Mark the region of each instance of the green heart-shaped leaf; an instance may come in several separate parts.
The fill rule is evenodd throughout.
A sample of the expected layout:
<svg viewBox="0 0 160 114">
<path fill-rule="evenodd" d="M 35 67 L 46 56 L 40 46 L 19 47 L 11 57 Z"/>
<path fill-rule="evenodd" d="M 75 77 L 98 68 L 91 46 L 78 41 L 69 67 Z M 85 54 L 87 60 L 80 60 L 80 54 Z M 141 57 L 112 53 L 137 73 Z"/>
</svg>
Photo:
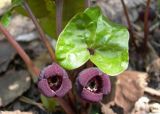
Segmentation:
<svg viewBox="0 0 160 114">
<path fill-rule="evenodd" d="M 87 8 L 83 13 L 80 13 L 73 17 L 69 23 L 67 25 L 60 35 L 56 46 L 56 55 L 57 59 L 62 66 L 67 69 L 74 69 L 79 67 L 84 64 L 84 63 L 90 59 L 98 68 L 107 74 L 112 75 L 116 75 L 120 73 L 126 69 L 128 65 L 128 45 L 129 35 L 128 30 L 124 27 L 120 25 L 114 23 L 110 21 L 105 17 L 102 15 L 101 10 L 97 7 Z"/>
</svg>

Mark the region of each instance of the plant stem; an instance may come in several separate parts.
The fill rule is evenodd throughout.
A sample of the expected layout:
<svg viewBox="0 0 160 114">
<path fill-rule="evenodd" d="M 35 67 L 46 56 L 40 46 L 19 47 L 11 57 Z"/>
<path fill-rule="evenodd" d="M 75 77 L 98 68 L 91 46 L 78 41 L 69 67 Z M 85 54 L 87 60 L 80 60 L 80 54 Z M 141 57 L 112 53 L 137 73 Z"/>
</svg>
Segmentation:
<svg viewBox="0 0 160 114">
<path fill-rule="evenodd" d="M 34 73 L 37 77 L 39 74 L 39 69 L 36 67 L 35 66 L 32 61 L 29 57 L 21 47 L 10 34 L 6 29 L 6 27 L 5 29 L 1 23 L 0 24 L 0 30 L 5 36 L 10 43 L 16 50 L 20 56 L 26 64 L 29 70 L 34 72 L 31 73 Z"/>
<path fill-rule="evenodd" d="M 65 111 L 67 114 L 75 114 L 75 113 L 70 106 L 64 99 L 60 98 L 55 98 L 61 106 Z"/>
<path fill-rule="evenodd" d="M 8 41 L 16 50 L 26 64 L 29 70 L 31 70 L 37 77 L 39 74 L 40 70 L 35 66 L 30 58 L 23 49 L 15 40 L 11 35 L 6 29 L 6 27 L 5 29 L 1 23 L 0 24 L 0 30 L 5 36 Z M 60 98 L 55 98 L 59 104 L 60 104 L 67 114 L 75 114 L 73 110 L 72 109 L 64 99 Z"/>
<path fill-rule="evenodd" d="M 63 10 L 63 0 L 55 0 L 56 8 L 56 33 L 58 37 L 59 35 L 62 30 L 62 24 Z"/>
<path fill-rule="evenodd" d="M 150 0 L 147 0 L 147 4 L 145 12 L 144 21 L 144 49 L 148 48 L 147 47 L 148 35 L 149 28 L 148 27 L 148 20 L 149 12 Z"/>
<path fill-rule="evenodd" d="M 94 67 L 94 65 L 89 59 L 86 64 L 87 68 Z"/>
<path fill-rule="evenodd" d="M 130 19 L 128 14 L 128 10 L 124 2 L 124 0 L 121 0 L 121 1 L 125 15 L 127 21 L 128 27 L 130 34 L 131 37 L 133 42 L 134 47 L 137 49 L 137 46 L 135 40 L 136 40 L 133 34 L 133 31 Z"/>
<path fill-rule="evenodd" d="M 24 0 L 24 6 L 27 12 L 35 25 L 38 32 L 39 32 L 41 40 L 43 41 L 45 45 L 48 50 L 50 56 L 53 61 L 56 61 L 55 56 L 55 54 L 50 43 L 47 38 L 41 27 L 38 22 L 36 18 L 30 8 L 27 2 L 25 1 L 27 0 Z"/>
</svg>

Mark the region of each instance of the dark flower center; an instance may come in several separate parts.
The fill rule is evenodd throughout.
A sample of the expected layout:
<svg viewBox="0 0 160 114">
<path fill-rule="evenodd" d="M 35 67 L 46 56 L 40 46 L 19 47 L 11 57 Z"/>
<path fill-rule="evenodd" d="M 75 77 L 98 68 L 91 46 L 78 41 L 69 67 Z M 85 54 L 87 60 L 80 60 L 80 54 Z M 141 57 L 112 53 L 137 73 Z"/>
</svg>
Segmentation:
<svg viewBox="0 0 160 114">
<path fill-rule="evenodd" d="M 100 77 L 98 76 L 95 77 L 90 80 L 85 88 L 92 92 L 93 92 L 97 93 L 101 91 L 102 87 L 102 81 Z"/>
<path fill-rule="evenodd" d="M 51 89 L 55 91 L 59 89 L 62 83 L 62 77 L 57 75 L 56 76 L 52 76 L 47 79 L 48 81 L 48 83 Z"/>
</svg>

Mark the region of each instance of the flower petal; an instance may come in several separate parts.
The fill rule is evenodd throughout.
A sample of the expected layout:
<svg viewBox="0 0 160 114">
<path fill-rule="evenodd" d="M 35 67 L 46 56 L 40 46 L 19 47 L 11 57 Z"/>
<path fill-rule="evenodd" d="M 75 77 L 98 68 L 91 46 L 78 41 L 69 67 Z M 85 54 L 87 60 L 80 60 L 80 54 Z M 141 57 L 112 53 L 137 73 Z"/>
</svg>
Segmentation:
<svg viewBox="0 0 160 114">
<path fill-rule="evenodd" d="M 93 68 L 88 68 L 84 70 L 81 72 L 80 73 L 78 77 L 77 77 L 80 84 L 84 87 L 86 86 L 90 79 L 91 79 L 96 76 L 101 75 L 102 75 L 102 72 L 97 68 L 91 67 Z"/>
<path fill-rule="evenodd" d="M 63 79 L 61 86 L 56 92 L 55 90 L 56 96 L 61 97 L 63 97 L 72 87 L 72 86 L 71 82 L 69 78 L 64 78 L 66 79 Z"/>
<path fill-rule="evenodd" d="M 46 79 L 43 79 L 38 82 L 38 87 L 43 95 L 48 96 L 46 97 L 51 97 L 55 96 L 55 92 L 49 87 L 48 82 Z"/>
<path fill-rule="evenodd" d="M 86 100 L 92 102 L 97 102 L 101 101 L 103 97 L 103 93 L 96 93 L 92 92 L 85 88 L 84 87 L 81 93 L 81 97 Z"/>
<path fill-rule="evenodd" d="M 44 78 L 48 78 L 54 75 L 64 76 L 62 77 L 66 78 L 68 77 L 68 76 L 65 70 L 58 65 L 59 64 L 53 63 L 51 65 L 47 66 L 44 70 Z"/>
</svg>

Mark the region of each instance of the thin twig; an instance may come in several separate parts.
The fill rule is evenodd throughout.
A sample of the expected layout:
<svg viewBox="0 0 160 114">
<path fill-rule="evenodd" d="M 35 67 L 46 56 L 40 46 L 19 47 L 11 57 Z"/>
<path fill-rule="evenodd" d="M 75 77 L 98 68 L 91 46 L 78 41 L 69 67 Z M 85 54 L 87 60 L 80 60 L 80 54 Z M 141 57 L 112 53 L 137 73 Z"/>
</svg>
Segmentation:
<svg viewBox="0 0 160 114">
<path fill-rule="evenodd" d="M 6 29 L 6 27 L 5 29 L 1 23 L 0 24 L 0 30 L 5 36 L 8 41 L 16 50 L 26 64 L 29 69 L 36 75 L 38 76 L 40 71 L 33 63 L 31 59 L 30 58 L 23 49 L 15 40 L 11 35 Z M 60 98 L 55 98 L 55 101 L 56 99 L 59 104 L 60 104 L 67 114 L 75 114 L 71 107 L 70 106 L 64 99 Z"/>
<path fill-rule="evenodd" d="M 45 45 L 48 50 L 50 56 L 53 61 L 56 61 L 55 56 L 55 54 L 50 43 L 47 38 L 41 27 L 38 22 L 36 18 L 30 8 L 27 2 L 25 1 L 27 0 L 24 0 L 24 6 L 27 12 L 35 25 L 40 35 L 41 40 L 43 41 Z"/>
<path fill-rule="evenodd" d="M 145 90 L 144 91 L 149 94 L 153 96 L 159 97 L 160 99 L 160 91 L 154 89 L 149 87 L 145 87 Z"/>
<path fill-rule="evenodd" d="M 157 102 L 157 99 L 160 103 L 159 98 L 160 100 L 160 91 L 154 89 L 149 87 L 145 87 L 144 92 L 145 92 L 145 96 L 146 94 L 148 98 L 152 100 L 156 100 Z"/>
<path fill-rule="evenodd" d="M 150 0 L 147 0 L 147 4 L 145 12 L 144 21 L 144 49 L 148 48 L 147 47 L 148 35 L 149 30 L 148 26 L 148 22 L 149 10 L 150 4 Z"/>
<path fill-rule="evenodd" d="M 38 103 L 32 99 L 31 99 L 27 97 L 23 96 L 19 98 L 20 101 L 25 103 L 30 104 L 36 106 L 42 110 L 45 111 L 45 110 L 42 104 L 40 103 Z"/>
<path fill-rule="evenodd" d="M 29 70 L 34 72 L 31 73 L 34 73 L 37 77 L 39 74 L 39 69 L 35 66 L 30 58 L 21 47 L 10 34 L 6 29 L 6 27 L 5 29 L 1 23 L 0 24 L 0 30 L 5 36 L 10 43 L 16 50 L 20 56 L 26 64 Z"/>
<path fill-rule="evenodd" d="M 134 47 L 137 49 L 137 46 L 135 40 L 136 40 L 134 36 L 131 22 L 128 14 L 128 10 L 124 2 L 124 0 L 121 0 L 121 1 L 125 15 L 127 21 L 128 27 L 130 34 L 131 37 L 133 42 Z"/>
<path fill-rule="evenodd" d="M 63 17 L 62 19 L 63 15 L 63 0 L 55 0 L 56 8 L 56 31 L 57 37 L 59 35 L 62 30 L 62 21 Z"/>
</svg>

